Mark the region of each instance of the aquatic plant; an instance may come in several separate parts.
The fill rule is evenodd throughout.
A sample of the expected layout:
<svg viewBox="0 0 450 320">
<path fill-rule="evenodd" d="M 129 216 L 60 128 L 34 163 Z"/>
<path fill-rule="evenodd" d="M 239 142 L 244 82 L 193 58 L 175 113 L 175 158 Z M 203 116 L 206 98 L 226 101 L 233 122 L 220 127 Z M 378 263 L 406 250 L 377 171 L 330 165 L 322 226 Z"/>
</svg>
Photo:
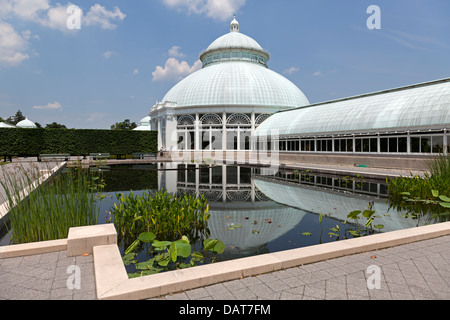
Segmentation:
<svg viewBox="0 0 450 320">
<path fill-rule="evenodd" d="M 207 262 L 212 264 L 215 260 L 215 255 L 223 253 L 225 249 L 224 243 L 216 239 L 207 239 L 203 241 L 203 252 L 194 251 L 188 237 L 182 235 L 181 239 L 174 241 L 162 241 L 156 240 L 156 235 L 151 232 L 145 232 L 140 234 L 136 240 L 125 250 L 125 254 L 122 259 L 126 266 L 134 264 L 136 272 L 128 274 L 130 278 L 140 277 L 154 274 L 166 271 L 181 269 L 192 267 Z M 141 262 L 137 261 L 137 255 L 136 250 L 142 244 L 151 244 L 148 250 L 149 260 Z"/>
<path fill-rule="evenodd" d="M 15 244 L 44 241 L 67 238 L 69 228 L 97 224 L 99 211 L 99 196 L 103 187 L 101 177 L 97 174 L 92 174 L 87 170 L 76 167 L 70 169 L 66 172 L 57 174 L 41 185 L 37 184 L 43 175 L 34 165 L 26 169 L 21 166 L 16 166 L 14 171 L 2 171 L 2 178 L 0 182 L 6 194 L 6 201 L 10 209 L 7 226 L 11 241 Z"/>
<path fill-rule="evenodd" d="M 447 193 L 450 188 L 450 156 L 448 155 L 440 154 L 430 159 L 427 164 L 428 172 L 423 175 L 425 176 L 415 176 L 411 173 L 409 177 L 402 177 L 387 179 L 387 184 L 389 192 L 389 200 L 394 203 L 402 201 L 405 192 L 409 193 L 411 197 L 414 197 L 422 199 L 429 199 L 433 197 L 432 190 L 436 190 L 442 194 Z"/>
<path fill-rule="evenodd" d="M 140 234 L 144 232 L 153 232 L 157 237 L 170 240 L 174 240 L 186 234 L 192 241 L 209 235 L 209 230 L 207 227 L 207 223 L 210 216 L 208 202 L 204 196 L 199 197 L 190 195 L 185 195 L 181 197 L 177 197 L 165 191 L 158 191 L 153 194 L 149 191 L 145 191 L 140 195 L 135 195 L 132 190 L 128 195 L 121 193 L 117 194 L 118 201 L 109 213 L 109 222 L 113 222 L 119 234 L 119 241 L 124 240 L 126 246 Z"/>
</svg>

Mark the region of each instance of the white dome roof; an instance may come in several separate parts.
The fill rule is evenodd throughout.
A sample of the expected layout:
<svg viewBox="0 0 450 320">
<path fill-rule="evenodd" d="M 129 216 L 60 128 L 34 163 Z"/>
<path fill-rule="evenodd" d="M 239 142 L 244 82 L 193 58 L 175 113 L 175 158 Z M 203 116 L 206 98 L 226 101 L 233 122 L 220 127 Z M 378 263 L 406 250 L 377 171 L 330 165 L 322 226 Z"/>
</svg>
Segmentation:
<svg viewBox="0 0 450 320">
<path fill-rule="evenodd" d="M 258 51 L 265 51 L 255 40 L 250 37 L 238 32 L 231 32 L 214 41 L 207 49 L 205 53 L 210 51 L 222 49 L 233 48 L 237 48 L 253 50 Z"/>
<path fill-rule="evenodd" d="M 177 84 L 168 92 L 164 98 L 163 102 L 177 102 L 177 107 L 198 106 L 224 106 L 229 105 L 244 106 L 264 106 L 290 108 L 310 105 L 308 100 L 301 90 L 290 81 L 279 74 L 264 67 L 250 62 L 228 62 L 211 65 L 189 76 Z"/>
<path fill-rule="evenodd" d="M 133 131 L 150 131 L 151 129 L 150 125 L 151 117 L 149 116 L 146 117 L 140 120 L 139 125 L 137 128 L 133 129 Z"/>
<path fill-rule="evenodd" d="M 149 116 L 146 117 L 140 120 L 139 125 L 142 126 L 150 126 L 151 117 Z"/>
<path fill-rule="evenodd" d="M 20 128 L 37 128 L 37 127 L 35 123 L 31 121 L 26 118 L 26 119 L 19 122 L 16 126 Z"/>
<path fill-rule="evenodd" d="M 176 107 L 215 106 L 226 106 L 273 107 L 276 111 L 309 105 L 309 101 L 300 89 L 290 81 L 281 75 L 267 68 L 266 63 L 270 56 L 255 40 L 239 32 L 239 23 L 234 19 L 230 27 L 231 32 L 215 40 L 200 57 L 203 63 L 203 68 L 182 80 L 167 93 L 162 102 L 176 103 Z"/>
<path fill-rule="evenodd" d="M 15 126 L 7 124 L 8 123 L 0 122 L 0 128 L 15 128 Z"/>
</svg>

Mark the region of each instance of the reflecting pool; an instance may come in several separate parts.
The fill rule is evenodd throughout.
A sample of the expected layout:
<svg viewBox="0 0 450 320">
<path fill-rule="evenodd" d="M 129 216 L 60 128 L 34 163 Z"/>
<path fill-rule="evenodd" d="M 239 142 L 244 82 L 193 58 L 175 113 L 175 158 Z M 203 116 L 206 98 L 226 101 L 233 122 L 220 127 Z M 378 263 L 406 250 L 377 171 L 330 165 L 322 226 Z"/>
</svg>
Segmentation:
<svg viewBox="0 0 450 320">
<path fill-rule="evenodd" d="M 211 239 L 217 238 L 226 244 L 226 251 L 217 257 L 217 261 L 233 259 L 255 255 L 292 249 L 334 241 L 350 237 L 348 230 L 363 227 L 366 221 L 348 221 L 347 216 L 351 211 L 368 209 L 369 202 L 376 213 L 372 225 L 384 226 L 372 232 L 385 232 L 410 228 L 436 222 L 431 216 L 413 216 L 401 210 L 393 209 L 387 200 L 387 189 L 384 181 L 319 174 L 306 171 L 284 171 L 272 172 L 268 169 L 243 166 L 227 166 L 217 165 L 209 166 L 191 163 L 166 163 L 168 164 L 110 166 L 90 169 L 102 171 L 106 186 L 100 209 L 99 224 L 106 223 L 112 208 L 117 201 L 117 195 L 132 190 L 136 195 L 145 191 L 165 190 L 170 193 L 178 195 L 191 194 L 203 195 L 208 199 L 211 215 L 208 224 Z M 9 244 L 8 235 L 4 231 L 0 238 L 0 246 Z"/>
<path fill-rule="evenodd" d="M 164 190 L 176 195 L 193 194 L 203 195 L 208 199 L 211 215 L 208 225 L 211 237 L 225 242 L 226 251 L 216 259 L 220 261 L 320 244 L 349 237 L 347 230 L 366 221 L 346 221 L 349 213 L 356 210 L 366 211 L 370 202 L 377 215 L 372 225 L 383 225 L 384 229 L 373 232 L 385 232 L 419 226 L 430 222 L 430 218 L 412 218 L 404 212 L 391 209 L 387 199 L 387 189 L 384 181 L 369 180 L 362 177 L 355 178 L 315 174 L 311 172 L 286 171 L 272 172 L 267 169 L 242 166 L 207 166 L 196 164 L 173 164 L 120 166 L 105 168 L 104 177 L 107 186 L 105 192 L 107 196 L 102 203 L 100 218 L 104 217 L 116 200 L 116 193 L 125 193 L 132 189 L 135 194 L 143 190 Z M 240 228 L 231 228 L 236 225 Z"/>
</svg>

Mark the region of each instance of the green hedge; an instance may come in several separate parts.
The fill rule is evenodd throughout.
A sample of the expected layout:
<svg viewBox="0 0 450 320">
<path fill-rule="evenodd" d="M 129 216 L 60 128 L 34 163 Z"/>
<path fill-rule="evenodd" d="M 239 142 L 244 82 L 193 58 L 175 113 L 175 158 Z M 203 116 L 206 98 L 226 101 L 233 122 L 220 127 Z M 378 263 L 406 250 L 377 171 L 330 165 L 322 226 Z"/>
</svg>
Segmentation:
<svg viewBox="0 0 450 320">
<path fill-rule="evenodd" d="M 157 131 L 133 131 L 111 130 L 46 129 L 45 129 L 0 128 L 0 156 L 37 156 L 40 154 L 52 154 L 65 153 L 74 156 L 78 156 L 89 155 L 89 153 L 109 153 L 113 155 L 139 153 L 144 153 L 157 152 Z"/>
</svg>

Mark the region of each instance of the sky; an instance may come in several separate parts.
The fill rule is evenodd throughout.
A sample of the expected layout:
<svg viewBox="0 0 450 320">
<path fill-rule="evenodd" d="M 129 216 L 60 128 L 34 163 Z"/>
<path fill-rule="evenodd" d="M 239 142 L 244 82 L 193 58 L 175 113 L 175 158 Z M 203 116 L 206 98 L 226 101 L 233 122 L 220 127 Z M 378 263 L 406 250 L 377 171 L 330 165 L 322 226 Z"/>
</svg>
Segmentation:
<svg viewBox="0 0 450 320">
<path fill-rule="evenodd" d="M 162 100 L 166 93 L 179 81 L 200 68 L 199 55 L 217 38 L 229 32 L 229 25 L 235 14 L 240 24 L 240 31 L 256 40 L 262 47 L 270 52 L 269 68 L 285 76 L 303 91 L 311 103 L 315 103 L 450 77 L 450 1 L 446 0 L 307 0 L 110 0 L 106 1 L 96 0 L 0 0 L 0 117 L 6 119 L 20 109 L 27 118 L 42 125 L 56 122 L 76 129 L 109 129 L 112 124 L 128 119 L 137 123 L 148 114 L 155 103 Z"/>
</svg>

